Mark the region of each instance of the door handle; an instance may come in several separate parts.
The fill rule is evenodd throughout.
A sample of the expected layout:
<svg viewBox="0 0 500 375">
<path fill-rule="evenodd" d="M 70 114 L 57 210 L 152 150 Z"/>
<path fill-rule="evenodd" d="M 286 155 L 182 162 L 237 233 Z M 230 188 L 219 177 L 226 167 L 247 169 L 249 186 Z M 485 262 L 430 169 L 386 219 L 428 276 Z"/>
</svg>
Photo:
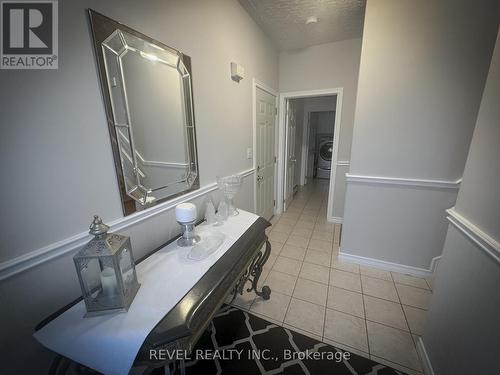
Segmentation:
<svg viewBox="0 0 500 375">
<path fill-rule="evenodd" d="M 296 159 L 294 158 L 290 158 L 290 161 L 295 163 L 296 161 Z"/>
<path fill-rule="evenodd" d="M 262 176 L 257 176 L 257 181 L 260 182 L 264 179 L 263 178 Z"/>
</svg>

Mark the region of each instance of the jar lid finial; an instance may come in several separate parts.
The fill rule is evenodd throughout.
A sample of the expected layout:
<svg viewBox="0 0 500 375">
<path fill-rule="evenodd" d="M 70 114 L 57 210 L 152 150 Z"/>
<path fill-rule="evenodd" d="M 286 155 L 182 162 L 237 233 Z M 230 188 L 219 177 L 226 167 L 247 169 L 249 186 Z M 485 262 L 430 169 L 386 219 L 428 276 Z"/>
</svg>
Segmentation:
<svg viewBox="0 0 500 375">
<path fill-rule="evenodd" d="M 101 218 L 97 215 L 94 215 L 94 217 L 93 221 L 90 226 L 90 229 L 89 233 L 95 236 L 99 236 L 106 233 L 108 231 L 109 227 L 109 226 L 103 223 Z"/>
</svg>

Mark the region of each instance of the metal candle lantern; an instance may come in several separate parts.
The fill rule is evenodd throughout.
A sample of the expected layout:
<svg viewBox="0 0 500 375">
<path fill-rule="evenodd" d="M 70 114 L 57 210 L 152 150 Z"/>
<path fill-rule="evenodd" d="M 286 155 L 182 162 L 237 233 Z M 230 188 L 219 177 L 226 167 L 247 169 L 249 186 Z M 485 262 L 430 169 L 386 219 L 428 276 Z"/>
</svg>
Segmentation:
<svg viewBox="0 0 500 375">
<path fill-rule="evenodd" d="M 98 216 L 94 216 L 89 233 L 95 236 L 92 240 L 85 245 L 74 257 L 74 261 L 87 311 L 86 316 L 100 315 L 106 313 L 127 311 L 139 288 L 131 246 L 130 238 L 119 234 L 107 233 L 109 226 L 105 225 Z"/>
</svg>

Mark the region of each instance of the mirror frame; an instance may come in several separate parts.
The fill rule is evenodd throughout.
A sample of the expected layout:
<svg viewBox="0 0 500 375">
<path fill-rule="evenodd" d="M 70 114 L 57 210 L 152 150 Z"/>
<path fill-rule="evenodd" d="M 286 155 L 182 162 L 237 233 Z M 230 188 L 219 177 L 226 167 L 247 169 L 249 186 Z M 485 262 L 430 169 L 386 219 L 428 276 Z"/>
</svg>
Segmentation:
<svg viewBox="0 0 500 375">
<path fill-rule="evenodd" d="M 171 51 L 179 56 L 190 76 L 190 84 L 189 91 L 191 110 L 185 115 L 189 117 L 193 127 L 192 138 L 188 136 L 188 152 L 192 157 L 191 163 L 194 163 L 194 167 L 196 171 L 196 177 L 191 186 L 182 191 L 157 200 L 155 201 L 155 205 L 172 199 L 185 194 L 191 191 L 199 189 L 200 185 L 199 180 L 199 167 L 198 160 L 194 109 L 192 77 L 191 58 L 177 50 L 162 43 L 91 9 L 88 9 L 91 30 L 93 35 L 95 59 L 96 59 L 102 97 L 104 102 L 115 167 L 121 199 L 123 212 L 125 216 L 154 206 L 154 205 L 146 205 L 138 207 L 139 203 L 127 194 L 121 162 L 121 157 L 118 142 L 118 137 L 114 118 L 109 90 L 105 64 L 102 48 L 102 43 L 112 34 L 118 29 L 151 43 L 157 45 L 166 50 Z"/>
</svg>

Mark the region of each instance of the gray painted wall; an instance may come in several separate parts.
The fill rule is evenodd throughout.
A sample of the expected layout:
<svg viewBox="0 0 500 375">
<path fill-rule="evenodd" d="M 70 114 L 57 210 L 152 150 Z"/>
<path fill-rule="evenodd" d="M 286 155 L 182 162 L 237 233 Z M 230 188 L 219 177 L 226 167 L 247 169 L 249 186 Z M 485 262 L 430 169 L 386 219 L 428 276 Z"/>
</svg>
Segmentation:
<svg viewBox="0 0 500 375">
<path fill-rule="evenodd" d="M 450 225 L 443 253 L 435 282 L 435 290 L 428 313 L 427 324 L 423 337 L 424 344 L 436 375 L 496 374 L 500 373 L 500 364 L 498 360 L 500 345 L 500 326 L 497 321 L 500 314 L 500 294 L 497 289 L 500 284 L 500 262 L 487 254 L 460 231 Z M 500 190 L 500 106 L 500 34 L 499 34 L 480 108 L 478 118 L 464 172 L 463 182 L 459 192 L 455 209 L 469 221 L 495 240 L 500 243 L 500 202 L 498 194 Z"/>
<path fill-rule="evenodd" d="M 104 109 L 98 80 L 86 10 L 92 8 L 192 56 L 194 100 L 200 167 L 201 185 L 205 186 L 215 181 L 215 176 L 240 172 L 252 167 L 252 161 L 246 158 L 246 149 L 252 146 L 252 76 L 274 88 L 278 89 L 278 54 L 268 39 L 236 1 L 128 1 L 60 1 L 60 52 L 59 71 L 0 71 L 0 105 L 2 136 L 0 140 L 0 154 L 4 191 L 0 198 L 2 228 L 0 242 L 0 261 L 6 261 L 87 231 L 92 215 L 97 212 L 108 222 L 122 217 L 120 202 Z M 48 369 L 49 354 L 31 338 L 34 327 L 40 320 L 75 298 L 80 294 L 71 253 L 4 280 L 0 283 L 2 334 L 0 340 L 2 358 L 10 358 L 0 364 L 2 374 L 39 373 Z M 137 224 L 123 233 L 131 235 L 135 256 L 139 257 L 176 235 L 178 231 L 173 212 L 169 211 Z M 246 179 L 237 200 L 238 207 L 253 210 L 253 176 Z M 230 79 L 230 61 L 235 61 L 245 66 L 246 78 L 238 84 Z M 201 206 L 204 197 L 195 200 Z"/>
<path fill-rule="evenodd" d="M 324 111 L 318 113 L 318 117 L 317 132 L 319 134 L 328 134 L 333 136 L 335 121 L 335 112 L 333 111 Z"/>
<path fill-rule="evenodd" d="M 456 180 L 461 177 L 494 44 L 499 13 L 498 2 L 486 0 L 478 2 L 442 0 L 444 1 L 379 0 L 367 2 L 359 78 L 357 102 L 352 147 L 350 173 L 360 175 L 420 179 Z M 367 183 L 348 183 L 347 187 L 341 251 L 349 254 L 427 269 L 433 258 L 440 255 L 446 232 L 444 210 L 455 203 L 456 190 L 379 185 Z"/>
<path fill-rule="evenodd" d="M 93 8 L 177 49 L 192 56 L 194 97 L 201 182 L 202 186 L 215 181 L 215 175 L 241 171 L 252 167 L 252 161 L 246 158 L 246 148 L 252 146 L 252 76 L 273 87 L 278 87 L 278 55 L 268 39 L 236 1 L 148 1 L 147 3 L 130 1 L 85 1 L 60 3 L 60 69 L 53 71 L 0 71 L 1 85 L 0 97 L 3 135 L 0 142 L 3 164 L 2 176 L 7 182 L 0 203 L 9 216 L 3 227 L 0 260 L 6 260 L 80 232 L 88 227 L 88 218 L 97 211 L 108 221 L 122 216 L 102 98 L 97 78 L 86 8 Z M 230 61 L 239 61 L 246 69 L 247 78 L 238 84 L 230 79 L 229 67 Z M 28 236 L 18 236 L 20 225 L 31 230 Z M 219 142 L 224 148 L 224 152 L 212 152 Z M 208 142 L 214 134 L 219 134 L 216 140 Z"/>
<path fill-rule="evenodd" d="M 475 129 L 463 177 L 463 181 L 457 199 L 455 209 L 466 217 L 484 231 L 496 239 L 500 239 L 500 206 L 499 202 L 500 182 L 500 149 L 499 145 L 500 137 L 500 36 L 499 33 L 492 59 L 487 81 L 483 95 Z"/>
<path fill-rule="evenodd" d="M 361 48 L 361 39 L 353 39 L 344 41 L 313 46 L 308 48 L 281 52 L 279 59 L 279 88 L 281 92 L 312 90 L 343 87 L 343 103 L 341 123 L 339 154 L 337 159 L 345 161 L 350 161 L 352 135 L 354 120 L 354 112 L 356 101 L 356 94 Z M 343 213 L 345 181 L 343 177 L 348 168 L 343 167 L 338 170 L 338 176 L 333 209 L 334 216 L 342 217 Z"/>
<path fill-rule="evenodd" d="M 341 252 L 393 263 L 425 269 L 429 268 L 432 259 L 441 254 L 447 227 L 445 210 L 455 204 L 456 192 L 444 189 L 431 189 L 418 187 L 382 185 L 359 183 L 347 183 L 345 212 L 341 248 Z"/>
<path fill-rule="evenodd" d="M 308 111 L 314 111 L 318 112 L 323 111 L 332 111 L 336 109 L 336 95 L 329 95 L 327 96 L 318 96 L 308 97 L 304 98 L 304 102 L 306 107 Z"/>
</svg>

